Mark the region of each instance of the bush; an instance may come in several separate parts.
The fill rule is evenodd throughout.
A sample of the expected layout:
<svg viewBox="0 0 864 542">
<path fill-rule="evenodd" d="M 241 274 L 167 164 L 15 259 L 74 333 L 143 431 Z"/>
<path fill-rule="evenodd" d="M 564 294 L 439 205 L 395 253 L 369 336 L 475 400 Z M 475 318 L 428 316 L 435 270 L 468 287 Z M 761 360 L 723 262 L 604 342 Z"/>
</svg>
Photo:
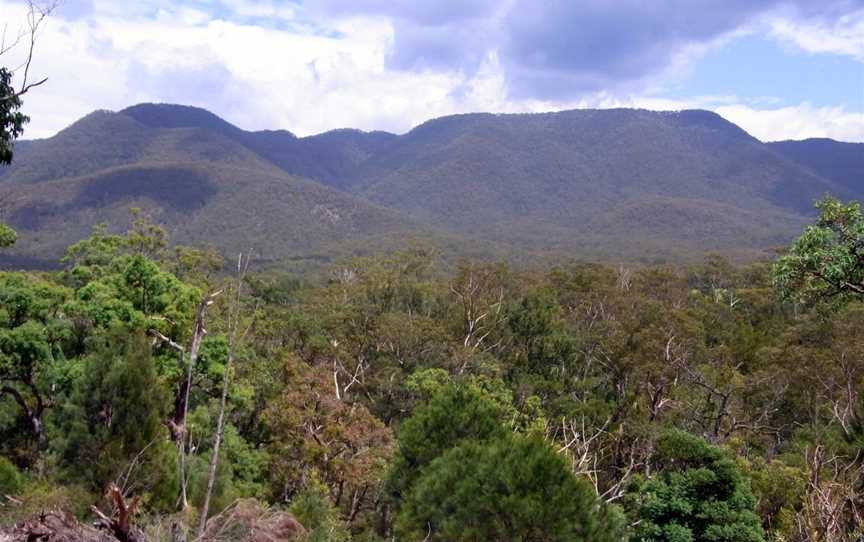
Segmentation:
<svg viewBox="0 0 864 542">
<path fill-rule="evenodd" d="M 651 479 L 636 483 L 635 491 L 636 513 L 638 517 L 637 540 L 648 542 L 698 541 L 713 542 L 764 542 L 764 535 L 759 516 L 755 512 L 756 500 L 751 491 L 749 481 L 741 474 L 735 461 L 721 449 L 710 445 L 702 439 L 683 431 L 672 430 L 665 433 L 658 442 L 654 461 L 660 473 Z"/>
<path fill-rule="evenodd" d="M 0 495 L 16 495 L 22 493 L 24 486 L 24 477 L 13 463 L 4 457 L 0 457 Z"/>
<path fill-rule="evenodd" d="M 403 540 L 425 540 L 454 542 L 481 540 L 535 540 L 589 542 L 622 540 L 622 524 L 599 504 L 592 487 L 585 481 L 575 477 L 565 460 L 540 439 L 517 436 L 508 436 L 491 442 L 467 442 L 451 450 L 431 463 L 422 473 L 407 495 L 396 523 L 397 538 Z"/>
</svg>

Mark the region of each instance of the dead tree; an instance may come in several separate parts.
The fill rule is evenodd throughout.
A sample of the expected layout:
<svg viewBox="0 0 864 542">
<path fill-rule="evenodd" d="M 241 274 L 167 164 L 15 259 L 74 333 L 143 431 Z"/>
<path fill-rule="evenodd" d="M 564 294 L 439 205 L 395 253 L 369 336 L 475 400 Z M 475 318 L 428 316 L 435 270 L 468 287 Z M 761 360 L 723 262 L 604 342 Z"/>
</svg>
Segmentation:
<svg viewBox="0 0 864 542">
<path fill-rule="evenodd" d="M 0 97 L 0 102 L 16 100 L 32 89 L 47 82 L 47 76 L 35 81 L 31 81 L 31 67 L 34 55 L 38 31 L 45 21 L 58 6 L 60 2 L 56 0 L 45 2 L 38 2 L 34 0 L 28 0 L 27 7 L 26 26 L 13 34 L 9 34 L 8 24 L 4 25 L 0 38 L 0 57 L 9 54 L 23 44 L 26 48 L 22 62 L 17 66 L 9 70 L 13 75 L 21 74 L 21 79 L 12 92 Z"/>
<path fill-rule="evenodd" d="M 112 512 L 110 516 L 104 513 L 95 506 L 91 507 L 92 512 L 96 515 L 97 519 L 95 523 L 96 528 L 111 533 L 113 537 L 122 542 L 146 542 L 143 534 L 133 526 L 131 521 L 140 504 L 140 500 L 137 496 L 127 503 L 121 491 L 115 484 L 109 488 L 108 497 L 112 504 Z"/>
<path fill-rule="evenodd" d="M 235 283 L 232 290 L 228 308 L 228 327 L 229 341 L 228 358 L 224 369 L 220 407 L 209 469 L 206 493 L 202 507 L 198 533 L 199 538 L 203 535 L 206 526 L 209 507 L 218 467 L 220 447 L 224 431 L 224 422 L 227 398 L 229 393 L 231 369 L 236 356 L 238 341 L 242 341 L 251 328 L 251 324 L 238 336 L 242 311 L 242 286 L 249 266 L 250 258 L 248 253 L 244 261 L 242 253 L 238 257 Z"/>
<path fill-rule="evenodd" d="M 466 371 L 473 354 L 492 351 L 501 345 L 500 339 L 495 342 L 495 336 L 505 321 L 504 301 L 505 293 L 500 269 L 492 266 L 469 265 L 462 265 L 457 276 L 451 284 L 450 291 L 456 298 L 461 314 L 461 321 L 465 354 L 458 371 L 460 375 Z"/>
<path fill-rule="evenodd" d="M 188 442 L 188 434 L 186 423 L 189 407 L 189 398 L 192 385 L 193 374 L 203 339 L 207 332 L 205 326 L 206 312 L 208 308 L 223 291 L 219 290 L 203 297 L 197 308 L 192 337 L 187 360 L 184 347 L 153 329 L 151 333 L 157 341 L 165 344 L 178 351 L 181 367 L 185 365 L 186 377 L 181 381 L 175 394 L 173 416 L 166 422 L 171 440 L 176 444 L 178 449 L 181 490 L 180 500 L 183 509 L 188 508 L 188 482 L 186 474 L 186 461 Z"/>
<path fill-rule="evenodd" d="M 562 418 L 560 428 L 547 426 L 546 437 L 563 442 L 556 451 L 565 455 L 570 459 L 573 471 L 576 475 L 586 478 L 593 486 L 598 497 L 609 504 L 623 497 L 627 486 L 639 463 L 635 451 L 631 450 L 627 464 L 616 467 L 608 465 L 612 452 L 609 442 L 612 436 L 608 430 L 613 418 L 609 418 L 599 427 L 590 427 L 583 416 L 579 422 Z M 607 463 L 606 468 L 615 471 L 613 475 L 604 476 L 602 471 L 603 463 Z"/>
<path fill-rule="evenodd" d="M 824 447 L 820 445 L 811 451 L 804 452 L 809 474 L 803 506 L 796 518 L 797 540 L 804 542 L 851 542 L 860 541 L 864 535 L 864 514 L 861 509 L 864 492 L 861 488 L 864 477 L 864 468 L 857 457 L 850 461 L 844 461 L 838 456 L 828 456 Z"/>
</svg>

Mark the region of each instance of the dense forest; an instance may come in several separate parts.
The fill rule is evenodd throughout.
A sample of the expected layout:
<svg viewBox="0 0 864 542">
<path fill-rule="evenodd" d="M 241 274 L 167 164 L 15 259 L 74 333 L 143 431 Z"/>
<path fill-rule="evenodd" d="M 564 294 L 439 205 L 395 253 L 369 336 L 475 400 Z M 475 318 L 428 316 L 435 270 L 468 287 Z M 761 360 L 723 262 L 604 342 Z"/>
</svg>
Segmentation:
<svg viewBox="0 0 864 542">
<path fill-rule="evenodd" d="M 0 221 L 0 252 L 43 257 L 74 238 L 52 270 L 0 270 L 0 542 L 292 541 L 747 542 L 852 542 L 864 539 L 864 214 L 851 193 L 857 190 L 858 147 L 815 141 L 765 145 L 716 115 L 704 112 L 587 111 L 525 116 L 470 115 L 433 120 L 404 135 L 342 131 L 300 139 L 287 132 L 245 132 L 200 109 L 144 105 L 119 113 L 96 113 L 48 140 L 12 146 L 29 119 L 19 110 L 27 90 L 28 59 L 21 86 L 12 87 L 12 72 L 0 66 L 0 161 L 3 182 L 10 227 Z M 473 242 L 487 248 L 520 230 L 520 244 L 568 252 L 590 241 L 617 255 L 626 240 L 652 254 L 655 235 L 691 255 L 726 246 L 729 252 L 671 266 L 535 262 L 515 267 L 488 257 L 455 261 L 434 247 L 477 228 Z M 268 255 L 228 250 L 265 236 L 275 251 L 323 250 L 337 241 L 365 246 L 365 254 L 326 259 L 312 272 L 287 271 Z M 829 188 L 852 203 L 824 197 L 816 221 L 776 258 L 743 264 L 731 252 L 746 233 L 759 254 L 810 216 L 800 206 Z M 424 242 L 393 245 L 376 239 L 421 232 Z M 121 214 L 130 227 L 99 223 L 84 239 L 80 229 Z M 30 52 L 42 17 L 30 3 Z M 220 250 L 179 243 L 221 238 Z M 604 163 L 591 149 L 615 141 Z M 607 237 L 577 237 L 592 228 L 607 231 Z M 538 217 L 550 220 L 537 230 L 523 229 Z M 431 224 L 459 226 L 450 232 L 424 229 Z M 145 199 L 151 208 L 126 207 Z"/>
<path fill-rule="evenodd" d="M 12 525 L 52 509 L 114 529 L 118 539 L 232 539 L 232 520 L 280 516 L 296 540 L 747 541 L 860 541 L 864 495 L 864 255 L 864 222 L 859 205 L 823 200 L 820 217 L 779 260 L 735 267 L 717 255 L 689 267 L 613 267 L 579 264 L 517 272 L 502 264 L 464 261 L 455 269 L 444 268 L 434 252 L 422 248 L 340 262 L 316 279 L 255 270 L 245 253 L 226 263 L 213 251 L 170 245 L 167 232 L 138 211 L 131 231 L 115 236 L 102 227 L 68 249 L 60 271 L 0 273 L 0 525 Z M 4 245 L 14 243 L 14 233 L 5 229 Z"/>
</svg>

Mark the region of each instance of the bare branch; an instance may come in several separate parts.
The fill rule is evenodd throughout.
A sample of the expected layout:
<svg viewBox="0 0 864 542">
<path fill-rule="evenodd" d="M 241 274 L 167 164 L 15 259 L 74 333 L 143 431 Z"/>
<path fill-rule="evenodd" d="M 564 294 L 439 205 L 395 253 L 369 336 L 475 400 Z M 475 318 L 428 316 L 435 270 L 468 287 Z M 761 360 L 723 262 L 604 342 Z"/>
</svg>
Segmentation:
<svg viewBox="0 0 864 542">
<path fill-rule="evenodd" d="M 60 0 L 52 0 L 45 3 L 29 0 L 28 5 L 26 28 L 18 32 L 15 37 L 7 43 L 7 35 L 8 25 L 4 26 L 2 37 L 0 41 L 0 55 L 7 53 L 13 49 L 26 39 L 27 45 L 27 50 L 22 63 L 11 71 L 16 74 L 23 70 L 19 89 L 6 96 L 0 96 L 0 102 L 10 101 L 21 97 L 32 89 L 42 85 L 48 81 L 47 76 L 34 82 L 30 82 L 31 69 L 35 51 L 38 32 L 45 21 L 57 8 L 60 4 Z"/>
</svg>

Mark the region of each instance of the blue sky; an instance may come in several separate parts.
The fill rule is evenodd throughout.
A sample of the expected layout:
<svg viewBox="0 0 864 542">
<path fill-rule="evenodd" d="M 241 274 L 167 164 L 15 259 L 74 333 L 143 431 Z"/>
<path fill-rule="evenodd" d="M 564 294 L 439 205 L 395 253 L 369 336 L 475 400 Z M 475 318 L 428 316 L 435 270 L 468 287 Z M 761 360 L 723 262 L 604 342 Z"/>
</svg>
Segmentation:
<svg viewBox="0 0 864 542">
<path fill-rule="evenodd" d="M 26 136 L 47 137 L 93 109 L 118 109 L 143 101 L 184 103 L 204 107 L 247 129 L 285 128 L 303 135 L 344 127 L 402 132 L 431 117 L 471 111 L 528 112 L 587 107 L 705 108 L 715 110 L 763 140 L 816 137 L 864 142 L 864 0 L 304 0 L 300 2 L 269 0 L 65 0 L 39 35 L 34 70 L 50 81 L 26 97 L 27 111 L 33 119 Z M 0 0 L 0 21 L 12 28 L 24 24 L 22 0 Z M 16 50 L 0 58 L 0 62 L 14 66 Z"/>
<path fill-rule="evenodd" d="M 755 35 L 737 38 L 726 45 L 708 53 L 693 65 L 692 71 L 678 84 L 669 90 L 668 95 L 680 98 L 703 95 L 736 95 L 769 105 L 791 106 L 807 101 L 817 106 L 840 106 L 860 112 L 864 109 L 864 64 L 852 57 L 833 53 L 812 53 Z"/>
</svg>

